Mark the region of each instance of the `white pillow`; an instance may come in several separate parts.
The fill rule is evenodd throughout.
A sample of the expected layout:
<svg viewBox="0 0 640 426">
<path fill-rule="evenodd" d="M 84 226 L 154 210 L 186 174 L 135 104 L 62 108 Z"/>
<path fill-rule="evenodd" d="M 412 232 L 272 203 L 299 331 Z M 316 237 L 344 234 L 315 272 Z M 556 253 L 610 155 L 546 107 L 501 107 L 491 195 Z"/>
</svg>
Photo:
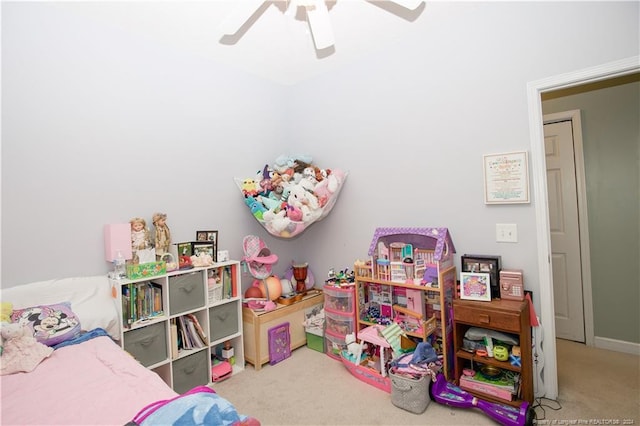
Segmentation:
<svg viewBox="0 0 640 426">
<path fill-rule="evenodd" d="M 120 340 L 120 329 L 116 299 L 112 298 L 110 282 L 106 276 L 90 276 L 59 279 L 36 282 L 3 289 L 0 294 L 2 301 L 12 303 L 14 309 L 31 307 L 37 305 L 48 305 L 56 303 L 70 302 L 72 311 L 78 316 L 83 330 L 89 331 L 95 328 L 103 328 L 116 340 Z"/>
</svg>

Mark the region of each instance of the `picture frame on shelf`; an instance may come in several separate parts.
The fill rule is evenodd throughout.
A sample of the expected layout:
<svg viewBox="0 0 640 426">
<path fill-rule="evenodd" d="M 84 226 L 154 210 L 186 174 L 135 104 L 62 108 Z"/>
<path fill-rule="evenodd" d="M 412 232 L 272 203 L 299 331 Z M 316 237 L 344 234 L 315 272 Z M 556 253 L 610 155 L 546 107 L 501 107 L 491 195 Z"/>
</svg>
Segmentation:
<svg viewBox="0 0 640 426">
<path fill-rule="evenodd" d="M 190 257 L 193 253 L 192 244 L 192 242 L 182 242 L 180 243 L 176 243 L 177 251 L 178 256 L 186 256 Z"/>
<path fill-rule="evenodd" d="M 461 272 L 472 272 L 489 273 L 490 277 L 491 299 L 500 299 L 499 274 L 502 267 L 501 256 L 489 255 L 465 254 L 461 256 Z"/>
<path fill-rule="evenodd" d="M 204 242 L 200 241 L 191 242 L 192 246 L 192 254 L 197 257 L 203 253 L 209 255 L 214 262 L 217 262 L 217 248 L 215 243 L 211 241 Z"/>
<path fill-rule="evenodd" d="M 460 272 L 460 299 L 480 301 L 491 301 L 490 273 L 470 272 Z"/>
<path fill-rule="evenodd" d="M 208 231 L 196 231 L 196 241 L 202 242 L 206 241 L 207 242 L 213 242 L 217 247 L 218 235 L 218 231 L 216 230 L 210 230 Z"/>
</svg>

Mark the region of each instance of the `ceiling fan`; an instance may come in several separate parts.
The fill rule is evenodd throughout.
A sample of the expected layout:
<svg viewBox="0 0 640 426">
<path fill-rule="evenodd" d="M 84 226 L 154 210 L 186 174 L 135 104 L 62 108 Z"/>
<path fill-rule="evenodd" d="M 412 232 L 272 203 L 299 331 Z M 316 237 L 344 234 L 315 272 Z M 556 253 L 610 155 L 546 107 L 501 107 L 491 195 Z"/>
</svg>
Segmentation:
<svg viewBox="0 0 640 426">
<path fill-rule="evenodd" d="M 260 9 L 262 11 L 273 4 L 278 3 L 286 10 L 296 10 L 300 8 L 304 9 L 312 36 L 316 50 L 320 50 L 325 49 L 334 45 L 335 41 L 329 15 L 329 10 L 325 0 L 243 0 L 235 2 L 238 4 L 233 12 L 221 23 L 220 29 L 224 35 L 230 36 L 239 32 L 252 18 Z M 425 0 L 387 0 L 386 3 L 393 3 L 410 10 L 416 10 Z"/>
</svg>

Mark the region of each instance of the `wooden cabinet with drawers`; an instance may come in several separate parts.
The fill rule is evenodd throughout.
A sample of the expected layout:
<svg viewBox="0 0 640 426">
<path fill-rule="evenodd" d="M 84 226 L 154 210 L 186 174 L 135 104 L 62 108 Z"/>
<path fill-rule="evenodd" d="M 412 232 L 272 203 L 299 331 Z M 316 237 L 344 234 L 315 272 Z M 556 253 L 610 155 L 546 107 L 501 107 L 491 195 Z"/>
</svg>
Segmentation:
<svg viewBox="0 0 640 426">
<path fill-rule="evenodd" d="M 236 261 L 218 262 L 212 266 L 172 272 L 157 276 L 132 280 L 110 280 L 117 299 L 121 322 L 120 345 L 143 365 L 157 373 L 163 380 L 177 392 L 182 393 L 196 386 L 210 384 L 212 380 L 211 363 L 231 353 L 224 350 L 226 346 L 233 348 L 233 356 L 229 359 L 233 365 L 233 374 L 242 371 L 245 363 L 242 321 L 240 263 Z M 178 336 L 176 323 L 185 317 L 195 319 L 199 325 L 205 341 L 201 347 L 185 348 L 189 345 L 179 345 L 183 338 Z"/>
<path fill-rule="evenodd" d="M 456 384 L 460 386 L 460 380 L 465 370 L 476 370 L 481 366 L 497 367 L 503 371 L 509 371 L 520 375 L 520 383 L 518 395 L 510 401 L 495 397 L 484 392 L 464 389 L 477 396 L 487 400 L 518 406 L 524 401 L 533 403 L 532 348 L 530 317 L 530 311 L 528 301 L 496 300 L 488 301 L 475 301 L 456 299 L 453 303 L 454 347 L 454 371 Z M 465 334 L 471 327 L 475 327 L 502 332 L 517 338 L 521 353 L 520 366 L 514 365 L 509 361 L 499 361 L 492 357 L 483 356 L 464 350 L 463 342 Z"/>
</svg>

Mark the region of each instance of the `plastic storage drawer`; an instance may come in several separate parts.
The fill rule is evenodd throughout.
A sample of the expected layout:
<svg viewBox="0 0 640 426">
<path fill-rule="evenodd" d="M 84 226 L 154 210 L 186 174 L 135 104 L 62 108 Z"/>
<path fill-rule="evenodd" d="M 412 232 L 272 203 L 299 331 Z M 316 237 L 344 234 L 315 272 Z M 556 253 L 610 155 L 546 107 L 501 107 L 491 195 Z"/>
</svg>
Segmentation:
<svg viewBox="0 0 640 426">
<path fill-rule="evenodd" d="M 335 312 L 354 313 L 354 287 L 346 288 L 342 288 L 331 286 L 324 286 L 325 308 L 329 309 Z"/>
<path fill-rule="evenodd" d="M 353 314 L 341 314 L 335 313 L 331 311 L 327 308 L 325 311 L 325 318 L 326 330 L 334 333 L 340 335 L 345 335 L 354 332 L 354 319 Z"/>
<path fill-rule="evenodd" d="M 211 341 L 212 342 L 237 333 L 239 330 L 238 314 L 239 310 L 238 301 L 234 301 L 213 307 L 209 309 L 209 326 Z"/>
<path fill-rule="evenodd" d="M 192 273 L 169 277 L 169 300 L 170 314 L 173 315 L 204 307 L 206 298 L 205 294 L 204 277 L 202 271 Z"/>
<path fill-rule="evenodd" d="M 347 348 L 346 343 L 344 335 L 338 335 L 327 330 L 325 332 L 325 346 L 326 354 L 333 358 L 340 360 L 341 358 L 341 352 Z"/>
<path fill-rule="evenodd" d="M 193 354 L 177 360 L 173 362 L 172 366 L 173 374 L 173 389 L 177 392 L 181 394 L 199 385 L 207 385 L 210 381 L 210 370 L 211 364 L 208 359 L 208 350 L 202 350 Z"/>
<path fill-rule="evenodd" d="M 167 339 L 166 322 L 161 322 L 124 333 L 124 350 L 129 353 L 143 365 L 147 367 L 167 359 L 168 358 L 167 345 Z"/>
</svg>

